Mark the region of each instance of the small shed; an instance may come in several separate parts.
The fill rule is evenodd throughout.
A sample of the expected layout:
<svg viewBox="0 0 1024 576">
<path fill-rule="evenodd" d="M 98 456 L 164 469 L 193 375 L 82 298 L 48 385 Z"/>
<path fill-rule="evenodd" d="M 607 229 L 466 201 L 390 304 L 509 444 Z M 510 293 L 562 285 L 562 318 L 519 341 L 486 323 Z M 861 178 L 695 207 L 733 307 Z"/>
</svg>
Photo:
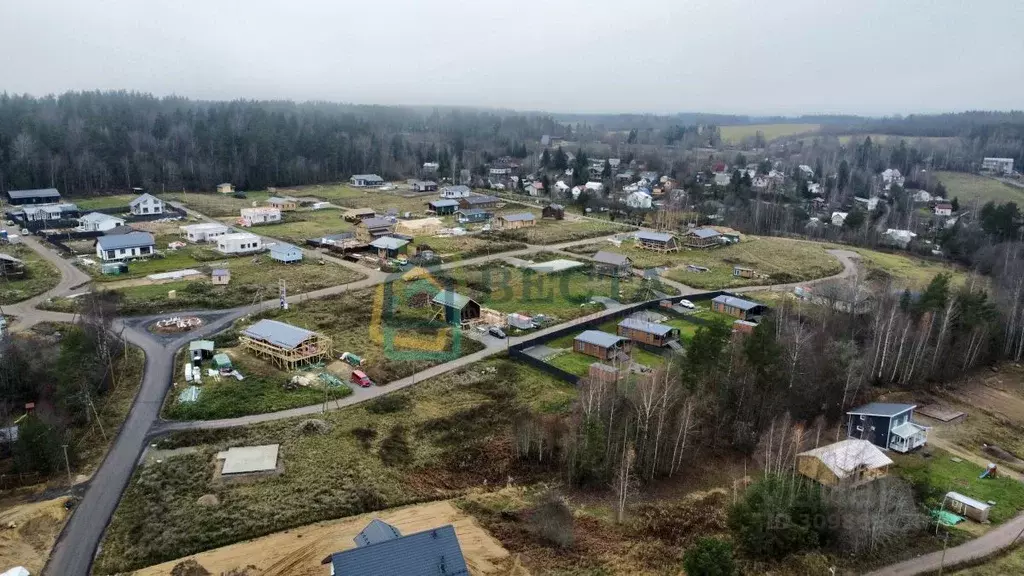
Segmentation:
<svg viewBox="0 0 1024 576">
<path fill-rule="evenodd" d="M 231 274 L 229 269 L 214 269 L 211 274 L 211 278 L 212 284 L 217 285 L 229 285 L 231 278 Z"/>
<path fill-rule="evenodd" d="M 956 492 L 951 491 L 946 494 L 943 503 L 942 507 L 981 523 L 987 523 L 989 520 L 989 511 L 991 506 L 988 504 Z"/>
<path fill-rule="evenodd" d="M 574 338 L 573 350 L 603 360 L 612 360 L 624 352 L 628 352 L 631 348 L 631 343 L 627 338 L 597 330 L 586 330 Z"/>
<path fill-rule="evenodd" d="M 734 266 L 733 271 L 733 276 L 739 278 L 748 278 L 748 279 L 756 277 L 756 273 L 753 269 L 745 267 L 738 266 Z"/>
<path fill-rule="evenodd" d="M 564 206 L 557 204 L 550 204 L 542 209 L 542 218 L 550 218 L 558 220 L 563 220 L 565 211 Z"/>
<path fill-rule="evenodd" d="M 189 343 L 189 349 L 192 362 L 197 363 L 203 360 L 212 358 L 214 354 L 214 342 L 209 340 L 194 340 Z"/>
<path fill-rule="evenodd" d="M 270 257 L 274 260 L 287 263 L 297 262 L 301 262 L 303 258 L 303 253 L 301 249 L 293 245 L 281 242 L 278 242 L 270 247 Z"/>
<path fill-rule="evenodd" d="M 440 306 L 439 315 L 443 313 L 445 321 L 450 324 L 460 323 L 465 324 L 475 319 L 480 317 L 481 311 L 480 305 L 469 297 L 457 293 L 449 290 L 442 290 L 433 297 L 432 302 Z"/>
<path fill-rule="evenodd" d="M 235 187 L 230 183 L 222 183 L 217 185 L 217 192 L 223 194 L 229 194 L 234 193 Z"/>
<path fill-rule="evenodd" d="M 218 353 L 213 356 L 213 366 L 219 370 L 232 370 L 232 363 L 230 357 L 226 354 L 222 353 Z"/>
<path fill-rule="evenodd" d="M 741 334 L 752 334 L 756 328 L 757 328 L 758 324 L 753 322 L 738 319 L 733 322 L 733 332 Z"/>
</svg>

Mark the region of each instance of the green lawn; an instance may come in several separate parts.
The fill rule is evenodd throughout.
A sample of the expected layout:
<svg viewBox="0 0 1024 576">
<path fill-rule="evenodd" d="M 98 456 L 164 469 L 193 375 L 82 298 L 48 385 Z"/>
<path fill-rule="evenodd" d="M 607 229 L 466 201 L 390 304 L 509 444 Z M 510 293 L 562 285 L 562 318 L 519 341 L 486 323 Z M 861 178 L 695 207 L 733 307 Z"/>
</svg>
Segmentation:
<svg viewBox="0 0 1024 576">
<path fill-rule="evenodd" d="M 737 144 L 747 138 L 754 138 L 757 132 L 761 132 L 767 142 L 782 137 L 811 132 L 817 132 L 822 127 L 818 124 L 806 123 L 779 123 L 777 124 L 764 124 L 721 126 L 720 131 L 722 142 Z"/>
<path fill-rule="evenodd" d="M 963 270 L 951 265 L 929 260 L 925 260 L 901 254 L 877 251 L 863 248 L 842 246 L 837 248 L 852 250 L 860 255 L 869 275 L 880 278 L 891 277 L 897 285 L 904 284 L 913 289 L 922 289 L 939 273 L 947 272 L 952 274 L 954 283 L 961 284 L 966 280 L 967 275 Z"/>
<path fill-rule="evenodd" d="M 254 203 L 258 206 L 264 206 L 266 199 L 274 194 L 264 191 L 246 192 L 246 199 L 236 198 L 230 194 L 220 194 L 215 192 L 193 193 L 172 193 L 161 195 L 164 200 L 179 202 L 191 209 L 208 216 L 216 218 L 233 216 L 238 217 L 240 208 L 252 207 Z"/>
<path fill-rule="evenodd" d="M 954 576 L 1004 576 L 1014 574 L 1024 574 L 1024 545 L 1018 544 L 1015 548 L 1004 554 L 996 556 L 977 566 L 951 572 L 949 573 Z"/>
<path fill-rule="evenodd" d="M 512 475 L 517 483 L 529 484 L 541 478 L 514 456 L 513 422 L 525 407 L 554 413 L 564 411 L 575 396 L 574 388 L 534 369 L 505 360 L 493 359 L 433 378 L 388 396 L 389 401 L 364 403 L 314 417 L 328 425 L 325 433 L 303 431 L 303 417 L 223 430 L 178 433 L 159 442 L 165 448 L 195 446 L 197 451 L 146 464 L 136 470 L 110 524 L 94 569 L 96 574 L 124 572 L 205 550 L 315 522 L 423 501 L 456 496 L 484 486 L 503 486 Z M 283 475 L 242 483 L 216 482 L 210 473 L 216 453 L 229 447 L 280 443 L 279 456 L 284 467 Z M 206 493 L 218 497 L 220 506 L 204 507 L 196 501 Z"/>
<path fill-rule="evenodd" d="M 61 274 L 55 266 L 37 254 L 34 250 L 22 245 L 7 245 L 0 248 L 0 253 L 8 255 L 22 260 L 25 265 L 25 275 L 17 278 L 0 277 L 0 305 L 11 304 L 34 297 L 55 287 L 61 281 Z"/>
<path fill-rule="evenodd" d="M 68 198 L 67 200 L 74 203 L 84 212 L 117 208 L 123 208 L 125 212 L 129 212 L 129 203 L 138 196 L 132 194 L 114 195 L 90 197 L 80 197 Z"/>
<path fill-rule="evenodd" d="M 589 370 L 589 366 L 595 362 L 600 362 L 597 358 L 570 350 L 560 353 L 548 359 L 547 363 L 569 373 L 579 376 L 586 376 Z"/>
<path fill-rule="evenodd" d="M 998 203 L 1015 202 L 1020 206 L 1024 205 L 1024 188 L 1018 188 L 988 177 L 970 173 L 938 171 L 934 174 L 946 188 L 949 197 L 957 197 L 963 210 L 971 207 L 970 203 L 975 200 L 979 201 L 979 206 L 989 201 L 994 201 Z"/>
<path fill-rule="evenodd" d="M 296 245 L 303 245 L 307 239 L 318 238 L 332 234 L 353 231 L 355 225 L 342 219 L 342 211 L 335 209 L 322 209 L 320 210 L 305 210 L 285 212 L 282 223 L 259 228 L 259 233 L 283 240 Z"/>
<path fill-rule="evenodd" d="M 944 495 L 950 491 L 955 491 L 980 501 L 993 501 L 997 503 L 990 509 L 989 518 L 995 525 L 1011 518 L 1024 508 L 1024 484 L 1014 479 L 1004 476 L 993 479 L 978 479 L 983 470 L 980 466 L 966 461 L 954 462 L 949 453 L 939 449 L 931 449 L 931 457 L 924 458 L 921 451 L 906 455 L 894 454 L 890 455 L 895 460 L 894 472 L 914 485 L 917 492 L 924 495 L 926 505 L 932 508 L 938 508 Z"/>
</svg>

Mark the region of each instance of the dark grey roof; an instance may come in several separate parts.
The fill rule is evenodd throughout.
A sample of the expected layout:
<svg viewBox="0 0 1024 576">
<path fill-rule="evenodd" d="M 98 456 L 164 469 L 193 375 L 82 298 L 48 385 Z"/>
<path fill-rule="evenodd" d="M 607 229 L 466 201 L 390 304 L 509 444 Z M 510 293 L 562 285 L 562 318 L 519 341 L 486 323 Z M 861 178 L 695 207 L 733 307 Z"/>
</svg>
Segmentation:
<svg viewBox="0 0 1024 576">
<path fill-rule="evenodd" d="M 559 204 L 554 204 L 554 203 L 547 206 L 550 208 L 554 210 L 564 211 L 564 206 Z"/>
<path fill-rule="evenodd" d="M 631 264 L 628 256 L 612 252 L 604 251 L 599 251 L 592 257 L 596 262 L 619 266 Z"/>
<path fill-rule="evenodd" d="M 352 179 L 363 180 L 368 180 L 383 181 L 383 178 L 378 175 L 374 174 L 359 174 L 351 176 Z"/>
<path fill-rule="evenodd" d="M 520 213 L 510 214 L 499 216 L 499 218 L 509 222 L 516 221 L 531 221 L 535 219 L 534 214 L 527 212 L 525 213 Z"/>
<path fill-rule="evenodd" d="M 672 234 L 666 233 L 651 232 L 645 231 L 636 232 L 636 238 L 638 239 L 659 242 L 667 242 L 673 239 Z"/>
<path fill-rule="evenodd" d="M 618 326 L 660 336 L 666 335 L 672 332 L 674 326 L 640 320 L 633 318 L 626 318 L 619 323 Z"/>
<path fill-rule="evenodd" d="M 453 526 L 447 525 L 437 528 L 336 553 L 331 556 L 332 567 L 336 576 L 468 576 L 469 572 Z"/>
<path fill-rule="evenodd" d="M 97 239 L 97 244 L 101 250 L 113 250 L 149 246 L 156 244 L 151 233 L 134 231 L 126 234 L 112 235 L 105 235 Z"/>
<path fill-rule="evenodd" d="M 278 321 L 267 319 L 263 319 L 243 331 L 244 335 L 257 339 L 266 341 L 278 346 L 286 348 L 294 348 L 314 334 L 310 331 Z"/>
<path fill-rule="evenodd" d="M 708 228 L 697 228 L 690 231 L 689 233 L 702 239 L 711 238 L 716 237 L 721 235 L 718 231 Z"/>
<path fill-rule="evenodd" d="M 487 210 L 481 209 L 473 208 L 471 209 L 464 209 L 457 211 L 465 216 L 473 216 L 477 215 L 488 214 Z"/>
<path fill-rule="evenodd" d="M 357 546 L 362 547 L 396 539 L 402 536 L 399 530 L 393 526 L 381 520 L 375 518 L 353 539 Z"/>
<path fill-rule="evenodd" d="M 220 269 L 213 269 L 212 272 L 212 276 L 229 276 L 230 274 L 229 270 L 227 269 L 222 269 L 218 268 Z"/>
<path fill-rule="evenodd" d="M 619 342 L 625 340 L 623 337 L 605 332 L 596 330 L 587 330 L 578 335 L 575 339 L 583 342 L 593 344 L 605 348 L 613 346 Z"/>
<path fill-rule="evenodd" d="M 874 402 L 849 411 L 846 413 L 857 415 L 868 415 L 886 417 L 892 417 L 913 409 L 917 405 L 897 403 L 886 403 Z"/>
<path fill-rule="evenodd" d="M 449 290 L 442 290 L 433 297 L 433 302 L 448 307 L 453 307 L 460 310 L 472 301 L 472 299 L 468 297 Z"/>
<path fill-rule="evenodd" d="M 447 186 L 442 189 L 449 192 L 461 193 L 459 194 L 470 192 L 470 187 L 463 185 L 456 185 L 452 186 Z"/>
<path fill-rule="evenodd" d="M 382 218 L 368 218 L 362 220 L 359 224 L 360 226 L 364 226 L 368 228 L 380 228 L 389 227 L 393 225 L 392 221 Z"/>
<path fill-rule="evenodd" d="M 481 196 L 470 196 L 463 199 L 465 201 L 470 204 L 474 204 L 495 203 L 500 199 L 492 196 L 483 195 Z"/>
<path fill-rule="evenodd" d="M 765 305 L 743 299 L 733 296 L 725 295 L 721 295 L 711 300 L 714 302 L 720 303 L 730 307 L 738 308 L 741 310 L 748 311 L 758 307 L 761 307 Z"/>
<path fill-rule="evenodd" d="M 60 193 L 54 188 L 48 188 L 46 189 L 14 190 L 9 190 L 7 193 L 10 199 L 39 198 L 61 198 Z"/>
<path fill-rule="evenodd" d="M 458 206 L 459 204 L 458 200 L 448 199 L 440 199 L 429 202 L 428 205 L 435 207 L 451 207 Z"/>
</svg>

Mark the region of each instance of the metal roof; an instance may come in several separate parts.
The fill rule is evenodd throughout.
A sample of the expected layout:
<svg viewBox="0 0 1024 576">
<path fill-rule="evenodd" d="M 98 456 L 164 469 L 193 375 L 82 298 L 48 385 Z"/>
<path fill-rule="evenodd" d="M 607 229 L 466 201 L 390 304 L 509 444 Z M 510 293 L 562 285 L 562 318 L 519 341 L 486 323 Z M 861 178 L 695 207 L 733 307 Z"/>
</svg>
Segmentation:
<svg viewBox="0 0 1024 576">
<path fill-rule="evenodd" d="M 890 433 L 901 438 L 908 438 L 920 432 L 925 432 L 927 428 L 909 421 L 908 421 L 892 428 L 891 427 Z"/>
<path fill-rule="evenodd" d="M 227 269 L 215 269 L 213 270 L 212 271 L 212 276 L 229 276 L 231 272 Z"/>
<path fill-rule="evenodd" d="M 636 238 L 642 240 L 646 240 L 658 242 L 667 242 L 673 239 L 673 235 L 668 233 L 661 233 L 655 232 L 641 231 L 636 233 Z"/>
<path fill-rule="evenodd" d="M 286 243 L 282 242 L 278 242 L 269 247 L 270 253 L 277 253 L 286 252 L 297 251 L 301 252 L 301 249 L 291 244 Z"/>
<path fill-rule="evenodd" d="M 376 239 L 370 243 L 370 246 L 380 249 L 395 250 L 399 249 L 410 242 L 406 240 L 388 236 L 383 236 Z"/>
<path fill-rule="evenodd" d="M 352 179 L 363 180 L 374 180 L 383 181 L 383 178 L 378 175 L 374 174 L 359 174 L 351 176 Z"/>
<path fill-rule="evenodd" d="M 46 189 L 14 190 L 9 190 L 7 193 L 10 199 L 38 198 L 60 198 L 61 196 L 59 192 L 54 188 L 48 188 Z"/>
<path fill-rule="evenodd" d="M 593 260 L 597 262 L 619 266 L 631 264 L 628 256 L 612 252 L 604 251 L 599 251 L 593 256 Z"/>
<path fill-rule="evenodd" d="M 606 348 L 616 345 L 617 343 L 626 339 L 622 337 L 602 331 L 594 330 L 587 330 L 576 336 L 576 340 Z"/>
<path fill-rule="evenodd" d="M 721 235 L 718 231 L 708 228 L 698 228 L 690 231 L 689 233 L 702 239 L 711 238 L 716 237 Z"/>
<path fill-rule="evenodd" d="M 488 214 L 488 212 L 483 209 L 474 208 L 470 209 L 462 209 L 457 212 L 465 216 L 472 216 Z"/>
<path fill-rule="evenodd" d="M 136 232 L 126 234 L 109 236 L 103 236 L 97 239 L 97 244 L 101 250 L 113 250 L 156 245 L 153 236 L 147 232 Z"/>
<path fill-rule="evenodd" d="M 442 290 L 434 296 L 432 302 L 448 307 L 453 307 L 460 310 L 472 301 L 472 299 L 468 297 L 449 290 Z"/>
<path fill-rule="evenodd" d="M 980 510 L 986 510 L 992 507 L 988 504 L 956 492 L 951 491 L 946 494 L 945 497 L 964 504 L 972 508 Z"/>
<path fill-rule="evenodd" d="M 470 204 L 496 203 L 499 199 L 492 196 L 483 195 L 479 196 L 469 196 L 462 199 Z"/>
<path fill-rule="evenodd" d="M 463 185 L 456 185 L 452 186 L 447 186 L 442 189 L 449 192 L 462 193 L 466 193 L 470 192 L 470 187 Z"/>
<path fill-rule="evenodd" d="M 660 336 L 666 335 L 670 333 L 674 330 L 674 326 L 645 321 L 634 318 L 626 318 L 619 323 L 618 326 Z"/>
<path fill-rule="evenodd" d="M 855 439 L 848 439 L 798 454 L 798 456 L 810 456 L 818 459 L 823 463 L 840 479 L 846 478 L 850 473 L 859 468 L 875 469 L 894 464 L 892 460 L 885 455 L 879 448 L 867 440 Z"/>
<path fill-rule="evenodd" d="M 133 206 L 140 203 L 145 200 L 152 200 L 157 202 L 161 201 L 159 199 L 148 193 L 145 193 L 132 200 L 128 205 Z"/>
<path fill-rule="evenodd" d="M 194 340 L 189 343 L 189 350 L 192 351 L 198 350 L 209 351 L 213 351 L 215 346 L 214 342 L 210 340 Z"/>
<path fill-rule="evenodd" d="M 291 203 L 295 201 L 284 198 L 274 196 L 268 198 L 265 202 L 272 204 L 280 204 Z"/>
<path fill-rule="evenodd" d="M 428 205 L 435 207 L 451 207 L 458 206 L 459 204 L 458 200 L 448 199 L 440 199 L 429 202 Z"/>
<path fill-rule="evenodd" d="M 359 226 L 364 226 L 368 228 L 383 228 L 392 226 L 393 224 L 391 221 L 383 218 L 377 218 L 367 218 L 362 220 L 359 224 Z"/>
<path fill-rule="evenodd" d="M 466 576 L 470 574 L 464 558 L 453 526 L 451 524 L 409 535 L 332 554 L 331 561 L 334 574 L 341 576 L 349 575 L 370 576 Z"/>
<path fill-rule="evenodd" d="M 263 340 L 284 348 L 294 348 L 316 333 L 275 320 L 263 319 L 243 331 L 243 334 L 252 338 Z"/>
<path fill-rule="evenodd" d="M 742 299 L 734 296 L 724 295 L 720 295 L 711 301 L 722 304 L 726 306 L 737 308 L 744 311 L 748 311 L 758 307 L 761 307 L 765 305 Z"/>
<path fill-rule="evenodd" d="M 878 416 L 890 418 L 913 409 L 917 405 L 897 403 L 886 403 L 874 402 L 849 411 L 846 414 Z"/>
<path fill-rule="evenodd" d="M 396 539 L 402 536 L 400 531 L 393 526 L 381 520 L 375 518 L 353 539 L 357 546 L 362 547 Z"/>
<path fill-rule="evenodd" d="M 79 222 L 94 222 L 99 223 L 114 220 L 123 223 L 123 219 L 107 214 L 99 212 L 91 212 L 78 218 Z"/>
<path fill-rule="evenodd" d="M 510 214 L 499 216 L 499 218 L 509 222 L 516 221 L 531 221 L 535 219 L 535 216 L 531 213 L 520 213 Z"/>
</svg>

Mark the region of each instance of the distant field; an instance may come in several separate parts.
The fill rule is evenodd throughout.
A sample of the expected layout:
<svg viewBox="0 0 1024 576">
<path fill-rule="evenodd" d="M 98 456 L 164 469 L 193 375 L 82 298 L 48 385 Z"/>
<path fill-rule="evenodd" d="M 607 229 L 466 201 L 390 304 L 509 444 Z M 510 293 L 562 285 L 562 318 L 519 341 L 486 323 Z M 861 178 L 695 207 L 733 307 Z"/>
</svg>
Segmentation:
<svg viewBox="0 0 1024 576">
<path fill-rule="evenodd" d="M 1018 188 L 988 177 L 969 173 L 940 171 L 934 174 L 947 189 L 949 197 L 957 197 L 964 208 L 972 200 L 977 200 L 982 204 L 989 201 L 994 201 L 999 203 L 1014 202 L 1024 206 L 1024 188 Z"/>
<path fill-rule="evenodd" d="M 783 137 L 810 132 L 817 132 L 822 127 L 818 124 L 803 123 L 761 124 L 726 126 L 719 127 L 722 141 L 729 143 L 738 143 L 747 138 L 755 137 L 758 132 L 762 132 L 764 137 L 768 141 Z"/>
<path fill-rule="evenodd" d="M 884 274 L 892 277 L 896 284 L 903 284 L 912 289 L 922 289 L 938 274 L 944 272 L 952 273 L 954 284 L 961 284 L 967 279 L 967 273 L 957 267 L 939 262 L 915 258 L 901 254 L 896 254 L 855 247 L 842 246 L 842 249 L 851 250 L 860 254 L 863 263 L 869 274 Z"/>
</svg>

